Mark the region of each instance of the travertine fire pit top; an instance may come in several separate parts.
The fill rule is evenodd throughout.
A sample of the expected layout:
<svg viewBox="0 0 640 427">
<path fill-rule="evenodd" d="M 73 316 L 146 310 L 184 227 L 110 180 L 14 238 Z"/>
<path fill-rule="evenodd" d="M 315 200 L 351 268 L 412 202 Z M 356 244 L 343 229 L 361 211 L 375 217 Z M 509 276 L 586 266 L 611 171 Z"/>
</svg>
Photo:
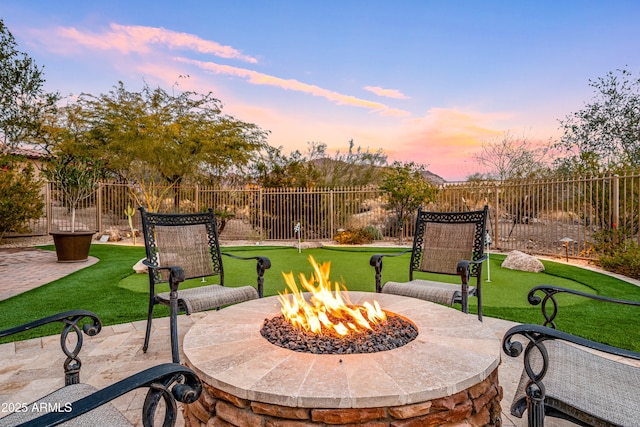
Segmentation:
<svg viewBox="0 0 640 427">
<path fill-rule="evenodd" d="M 348 292 L 349 298 L 355 304 L 377 300 L 383 309 L 407 317 L 415 323 L 419 331 L 418 337 L 407 345 L 393 350 L 367 354 L 339 355 L 318 355 L 291 351 L 270 343 L 259 333 L 264 319 L 280 313 L 280 303 L 276 297 L 258 299 L 210 312 L 190 329 L 185 336 L 183 346 L 187 364 L 194 369 L 205 383 L 243 399 L 278 405 L 312 408 L 358 408 L 403 405 L 430 400 L 454 394 L 484 380 L 496 369 L 500 361 L 500 343 L 491 329 L 480 323 L 475 315 L 467 315 L 453 309 L 421 300 L 393 295 L 361 292 Z"/>
</svg>

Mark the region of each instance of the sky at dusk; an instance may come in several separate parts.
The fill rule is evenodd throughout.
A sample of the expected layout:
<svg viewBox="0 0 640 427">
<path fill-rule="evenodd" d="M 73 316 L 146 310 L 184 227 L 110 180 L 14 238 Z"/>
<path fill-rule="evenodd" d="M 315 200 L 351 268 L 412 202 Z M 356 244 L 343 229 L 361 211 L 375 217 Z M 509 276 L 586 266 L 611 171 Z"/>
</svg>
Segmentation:
<svg viewBox="0 0 640 427">
<path fill-rule="evenodd" d="M 398 0 L 254 1 L 140 1 L 0 0 L 0 16 L 16 39 L 19 50 L 28 53 L 44 71 L 47 91 L 58 91 L 64 96 L 107 93 L 121 80 L 128 91 L 140 91 L 145 83 L 171 91 L 187 90 L 211 94 L 223 102 L 225 113 L 271 131 L 267 142 L 288 154 L 295 149 L 305 152 L 310 141 L 327 144 L 329 156 L 347 150 L 349 139 L 364 149 L 385 151 L 391 161 L 416 161 L 449 181 L 460 180 L 480 170 L 473 157 L 484 144 L 498 139 L 507 132 L 542 143 L 560 137 L 559 120 L 580 109 L 595 96 L 589 82 L 624 67 L 637 76 L 640 68 L 640 2 L 611 0 L 465 1 Z"/>
</svg>

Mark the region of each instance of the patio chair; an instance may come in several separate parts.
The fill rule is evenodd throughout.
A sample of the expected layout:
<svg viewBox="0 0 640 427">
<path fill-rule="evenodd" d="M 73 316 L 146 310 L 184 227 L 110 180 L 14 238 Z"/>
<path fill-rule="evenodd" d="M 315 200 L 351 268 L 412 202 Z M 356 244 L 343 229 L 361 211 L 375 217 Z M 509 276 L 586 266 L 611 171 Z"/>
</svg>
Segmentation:
<svg viewBox="0 0 640 427">
<path fill-rule="evenodd" d="M 148 388 L 142 411 L 142 421 L 145 426 L 153 425 L 160 400 L 164 402 L 164 411 L 160 410 L 158 416 L 162 418 L 165 426 L 175 426 L 177 414 L 176 402 L 192 403 L 197 400 L 202 390 L 201 382 L 193 371 L 178 364 L 168 363 L 155 366 L 137 373 L 99 390 L 91 385 L 80 383 L 80 374 L 81 361 L 78 355 L 83 345 L 83 333 L 88 336 L 94 336 L 100 332 L 102 325 L 100 320 L 94 313 L 83 310 L 73 310 L 42 318 L 27 324 L 0 331 L 0 337 L 4 337 L 56 322 L 61 322 L 63 326 L 60 339 L 62 352 L 67 356 L 63 363 L 66 385 L 32 403 L 14 402 L 8 407 L 13 411 L 0 419 L 0 427 L 25 426 L 51 426 L 69 422 L 65 425 L 94 427 L 99 426 L 135 426 L 111 403 L 114 399 L 139 388 Z M 67 348 L 70 341 L 75 348 Z"/>
<path fill-rule="evenodd" d="M 478 319 L 482 321 L 482 294 L 481 289 L 482 263 L 488 258 L 484 254 L 484 247 L 488 209 L 486 205 L 483 210 L 462 212 L 428 212 L 419 208 L 416 220 L 413 248 L 397 253 L 372 255 L 369 264 L 375 268 L 376 292 L 387 293 L 417 298 L 447 305 L 461 304 L 463 312 L 468 313 L 468 295 L 476 296 Z M 402 255 L 411 252 L 408 282 L 387 282 L 381 287 L 383 258 Z M 414 278 L 414 272 L 440 273 L 460 276 L 461 285 Z M 476 286 L 469 286 L 469 277 L 476 277 Z"/>
<path fill-rule="evenodd" d="M 157 303 L 170 306 L 170 322 L 172 354 L 172 362 L 179 363 L 177 324 L 177 315 L 180 310 L 188 314 L 220 307 L 262 297 L 265 270 L 271 267 L 270 259 L 262 256 L 241 257 L 221 252 L 218 237 L 216 220 L 212 209 L 202 213 L 188 214 L 163 214 L 149 212 L 140 207 L 147 259 L 142 261 L 148 268 L 150 291 L 147 325 L 143 351 L 147 351 L 149 343 L 154 307 Z M 239 260 L 256 260 L 257 286 L 226 287 L 222 255 Z M 200 278 L 204 279 L 211 276 L 219 276 L 219 284 L 211 284 L 180 290 L 179 286 L 185 279 Z M 156 293 L 156 284 L 169 282 L 169 292 Z"/>
</svg>

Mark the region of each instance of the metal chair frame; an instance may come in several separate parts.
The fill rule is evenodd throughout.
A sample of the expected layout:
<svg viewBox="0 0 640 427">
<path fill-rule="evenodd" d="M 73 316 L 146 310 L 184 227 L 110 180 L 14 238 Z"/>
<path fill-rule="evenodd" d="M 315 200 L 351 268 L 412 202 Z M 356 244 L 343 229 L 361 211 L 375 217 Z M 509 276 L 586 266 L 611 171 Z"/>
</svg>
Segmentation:
<svg viewBox="0 0 640 427">
<path fill-rule="evenodd" d="M 369 264 L 375 268 L 375 276 L 376 292 L 383 292 L 382 277 L 383 258 L 402 255 L 411 252 L 411 259 L 409 265 L 409 283 L 414 280 L 414 272 L 440 273 L 460 276 L 461 282 L 460 291 L 454 294 L 453 303 L 461 303 L 463 313 L 468 313 L 468 295 L 475 295 L 477 299 L 478 320 L 482 320 L 482 264 L 488 257 L 484 254 L 486 233 L 486 225 L 488 214 L 488 205 L 483 210 L 460 212 L 430 212 L 419 208 L 416 219 L 415 233 L 412 248 L 398 253 L 390 254 L 377 254 L 372 256 Z M 425 239 L 425 230 L 431 223 L 442 224 L 474 224 L 473 250 L 469 255 L 469 259 L 463 259 L 452 262 L 457 262 L 455 273 L 431 270 L 423 268 L 423 263 Z M 469 280 L 471 276 L 477 279 L 475 289 L 469 291 Z"/>
<path fill-rule="evenodd" d="M 142 422 L 144 426 L 153 426 L 157 411 L 164 411 L 164 426 L 174 426 L 178 417 L 176 401 L 190 404 L 197 400 L 202 390 L 201 382 L 195 373 L 190 369 L 175 363 L 166 363 L 146 369 L 99 390 L 81 383 L 80 376 L 81 362 L 79 356 L 83 343 L 83 334 L 91 337 L 96 335 L 102 330 L 102 322 L 96 314 L 86 310 L 72 310 L 41 318 L 28 323 L 4 330 L 0 330 L 0 338 L 5 337 L 60 321 L 63 325 L 60 338 L 61 351 L 67 356 L 63 364 L 65 379 L 65 386 L 31 404 L 26 404 L 25 408 L 46 406 L 53 407 L 61 402 L 68 402 L 69 409 L 40 413 L 36 411 L 18 411 L 0 419 L 0 426 L 53 426 L 72 420 L 83 425 L 98 420 L 114 422 L 114 414 L 119 412 L 116 407 L 107 403 L 123 395 L 139 388 L 148 388 L 142 411 Z M 73 420 L 78 417 L 91 412 L 88 419 Z M 68 348 L 68 343 L 76 341 L 72 349 Z M 124 416 L 120 414 L 117 418 L 124 421 Z M 127 419 L 122 424 L 131 424 Z M 75 340 L 68 337 L 75 334 Z M 164 404 L 159 406 L 161 399 Z"/>
<path fill-rule="evenodd" d="M 160 259 L 162 255 L 158 247 L 156 228 L 162 227 L 197 226 L 202 225 L 206 227 L 207 241 L 211 264 L 210 275 L 219 277 L 220 283 L 216 285 L 208 285 L 213 292 L 210 303 L 203 307 L 199 306 L 195 311 L 217 308 L 223 305 L 245 301 L 257 297 L 263 297 L 264 277 L 265 270 L 271 267 L 271 261 L 265 256 L 243 257 L 221 252 L 218 238 L 217 225 L 213 209 L 209 208 L 206 212 L 187 214 L 169 214 L 149 212 L 140 206 L 143 232 L 145 242 L 146 258 L 143 263 L 148 269 L 150 288 L 147 326 L 143 351 L 147 351 L 149 344 L 154 307 L 159 303 L 170 307 L 170 320 L 172 356 L 174 362 L 179 363 L 178 337 L 177 330 L 177 315 L 181 310 L 191 315 L 189 297 L 191 289 L 187 290 L 179 290 L 179 285 L 185 280 L 202 276 L 192 274 L 180 265 L 161 265 Z M 257 283 L 255 287 L 245 286 L 239 288 L 225 287 L 225 276 L 222 255 L 239 260 L 256 260 Z M 156 284 L 169 282 L 170 288 L 168 301 L 163 295 L 156 292 Z M 253 292 L 238 292 L 249 288 L 253 288 Z"/>
<path fill-rule="evenodd" d="M 637 418 L 638 400 L 635 390 L 640 374 L 639 365 L 625 364 L 602 355 L 606 353 L 612 356 L 640 361 L 640 353 L 597 342 L 558 330 L 555 321 L 560 307 L 555 295 L 568 294 L 603 302 L 640 307 L 640 301 L 622 300 L 551 285 L 540 285 L 531 289 L 528 295 L 528 302 L 532 305 L 539 305 L 544 319 L 543 325 L 525 324 L 514 326 L 505 333 L 502 344 L 503 352 L 512 357 L 518 357 L 523 353 L 523 372 L 511 406 L 511 414 L 521 418 L 526 410 L 528 426 L 543 427 L 547 416 L 565 419 L 579 425 L 633 425 L 629 418 Z M 577 386 L 575 376 L 589 379 L 590 384 Z M 631 388 L 624 388 L 623 382 L 632 383 Z M 612 417 L 626 417 L 627 421 L 623 422 Z M 591 379 L 597 375 L 597 380 Z"/>
</svg>

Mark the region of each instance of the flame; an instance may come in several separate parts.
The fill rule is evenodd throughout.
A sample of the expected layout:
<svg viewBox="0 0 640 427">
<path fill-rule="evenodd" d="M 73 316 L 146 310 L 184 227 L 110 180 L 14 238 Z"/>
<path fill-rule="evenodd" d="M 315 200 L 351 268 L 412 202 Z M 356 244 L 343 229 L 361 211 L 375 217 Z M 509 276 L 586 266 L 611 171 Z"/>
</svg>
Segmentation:
<svg viewBox="0 0 640 427">
<path fill-rule="evenodd" d="M 335 281 L 333 293 L 331 289 L 331 282 L 329 278 L 330 262 L 325 262 L 320 266 L 311 255 L 309 259 L 314 271 L 313 275 L 308 278 L 301 272 L 299 276 L 302 287 L 311 294 L 310 303 L 305 300 L 302 292 L 297 287 L 293 273 L 282 273 L 286 283 L 292 294 L 288 294 L 287 290 L 278 296 L 282 306 L 281 311 L 286 319 L 295 327 L 318 334 L 325 333 L 334 334 L 341 337 L 347 335 L 351 332 L 359 332 L 372 329 L 372 325 L 383 322 L 386 318 L 386 314 L 380 307 L 377 301 L 372 303 L 366 302 L 361 306 L 355 306 L 348 301 L 348 296 L 342 294 L 339 283 Z"/>
</svg>

